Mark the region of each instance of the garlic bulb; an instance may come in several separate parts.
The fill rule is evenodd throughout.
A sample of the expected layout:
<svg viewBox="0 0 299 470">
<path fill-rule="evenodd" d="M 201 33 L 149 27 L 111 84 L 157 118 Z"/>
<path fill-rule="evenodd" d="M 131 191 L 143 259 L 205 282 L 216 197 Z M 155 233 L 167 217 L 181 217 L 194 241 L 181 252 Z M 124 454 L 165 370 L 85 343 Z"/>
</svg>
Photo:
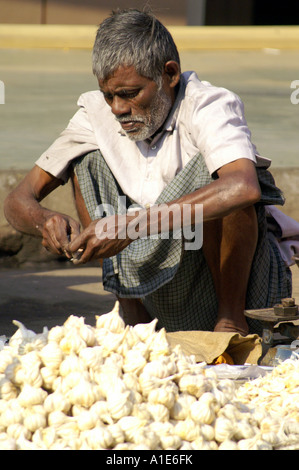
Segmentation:
<svg viewBox="0 0 299 470">
<path fill-rule="evenodd" d="M 75 354 L 79 353 L 81 349 L 85 348 L 87 345 L 85 341 L 83 340 L 78 331 L 74 331 L 72 330 L 66 333 L 66 334 L 61 340 L 59 344 L 61 349 L 64 354 Z"/>
<path fill-rule="evenodd" d="M 9 346 L 19 351 L 17 353 L 23 354 L 35 349 L 39 349 L 46 343 L 47 339 L 48 329 L 45 327 L 42 334 L 37 334 L 31 330 L 27 329 L 22 323 L 14 319 L 12 323 L 18 327 L 18 329 L 10 339 L 9 342 Z"/>
<path fill-rule="evenodd" d="M 169 409 L 165 406 L 161 404 L 157 403 L 148 403 L 148 409 L 154 421 L 166 422 L 169 421 L 170 417 Z"/>
<path fill-rule="evenodd" d="M 18 396 L 17 399 L 20 405 L 26 407 L 30 407 L 34 405 L 36 405 L 43 404 L 47 396 L 47 392 L 39 388 L 34 387 L 28 384 L 25 384 L 22 390 Z"/>
<path fill-rule="evenodd" d="M 19 424 L 23 422 L 23 419 L 22 408 L 17 405 L 19 404 L 14 402 L 17 400 L 11 400 L 11 401 L 7 403 L 9 404 L 6 409 L 1 412 L 0 419 L 0 423 L 1 427 L 2 425 L 7 427 L 13 424 Z"/>
<path fill-rule="evenodd" d="M 46 329 L 39 335 L 28 329 L 21 323 L 16 323 L 19 329 L 0 352 L 0 449 L 9 448 L 24 450 L 174 450 L 182 451 L 205 450 L 268 450 L 289 447 L 299 442 L 298 409 L 299 387 L 299 361 L 286 361 L 264 377 L 246 383 L 237 388 L 232 380 L 219 380 L 213 367 L 207 367 L 205 363 L 197 364 L 194 356 L 187 356 L 179 345 L 173 348 L 168 344 L 165 330 L 156 331 L 157 321 L 132 327 L 125 326 L 116 305 L 112 312 L 97 318 L 95 327 L 85 324 L 84 318 L 71 315 L 62 326 Z"/>
<path fill-rule="evenodd" d="M 18 395 L 18 391 L 16 387 L 14 386 L 12 382 L 5 377 L 1 379 L 0 380 L 0 398 L 8 401 L 9 400 L 16 398 Z"/>
<path fill-rule="evenodd" d="M 187 374 L 189 375 L 184 375 L 180 378 L 179 383 L 180 391 L 185 392 L 195 396 L 197 398 L 201 396 L 206 390 L 207 392 L 207 385 L 205 377 L 200 375 L 195 375 Z"/>
<path fill-rule="evenodd" d="M 169 410 L 174 406 L 176 395 L 173 389 L 169 387 L 165 386 L 163 388 L 163 386 L 156 389 L 151 390 L 148 396 L 148 399 L 149 403 L 157 404 L 161 404 L 167 407 Z"/>
<path fill-rule="evenodd" d="M 107 403 L 108 409 L 113 419 L 118 420 L 121 418 L 130 414 L 133 407 L 133 405 L 129 398 L 130 398 L 130 392 L 117 393 L 113 392 L 107 396 Z"/>
<path fill-rule="evenodd" d="M 196 398 L 194 396 L 184 392 L 185 393 L 180 393 L 176 398 L 173 406 L 171 410 L 170 411 L 170 417 L 174 419 L 175 420 L 184 420 L 190 417 L 190 409 L 192 405 L 192 404 L 196 402 Z"/>
<path fill-rule="evenodd" d="M 71 355 L 66 356 L 62 362 L 61 363 L 59 369 L 60 375 L 63 377 L 67 376 L 72 372 L 84 372 L 86 369 L 84 362 L 80 357 L 73 353 L 69 354 Z"/>
<path fill-rule="evenodd" d="M 48 343 L 53 342 L 55 342 L 59 344 L 63 337 L 65 332 L 65 327 L 61 326 L 55 326 L 51 328 L 48 333 Z"/>
<path fill-rule="evenodd" d="M 16 440 L 23 438 L 28 440 L 30 439 L 32 434 L 31 433 L 29 429 L 22 424 L 20 423 L 16 423 L 12 424 L 9 424 L 6 429 L 6 435 Z"/>
<path fill-rule="evenodd" d="M 124 372 L 127 373 L 132 373 L 137 375 L 141 374 L 140 373 L 146 365 L 147 361 L 142 352 L 132 349 L 127 352 L 124 363 L 123 368 Z"/>
<path fill-rule="evenodd" d="M 0 450 L 15 450 L 17 449 L 16 440 L 12 438 L 9 438 L 5 433 L 4 435 L 0 434 Z"/>
<path fill-rule="evenodd" d="M 108 314 L 103 314 L 100 316 L 96 316 L 96 328 L 99 329 L 103 328 L 108 330 L 113 333 L 120 333 L 124 330 L 125 326 L 125 324 L 121 317 L 119 315 L 119 309 L 120 305 L 118 300 L 114 306 L 111 312 L 107 313 Z"/>
<path fill-rule="evenodd" d="M 149 427 L 158 437 L 159 435 L 160 445 L 163 450 L 168 450 L 170 449 L 175 450 L 180 449 L 183 444 L 181 437 L 174 432 L 175 429 L 173 424 L 169 422 L 159 422 L 157 421 L 150 424 Z"/>
<path fill-rule="evenodd" d="M 109 430 L 103 426 L 97 426 L 89 431 L 85 431 L 84 436 L 84 438 L 91 449 L 97 450 L 100 449 L 106 449 L 110 448 L 113 444 L 113 437 Z"/>
<path fill-rule="evenodd" d="M 133 327 L 133 332 L 138 336 L 141 341 L 145 342 L 150 339 L 155 331 L 158 320 L 156 319 L 155 319 L 149 323 L 144 323 L 138 324 Z"/>
<path fill-rule="evenodd" d="M 146 428 L 145 429 L 141 429 L 137 431 L 134 437 L 134 443 L 138 445 L 142 445 L 147 450 L 155 450 L 159 446 L 160 440 L 159 436 L 154 432 Z M 136 451 L 137 447 L 135 447 Z"/>
<path fill-rule="evenodd" d="M 25 417 L 24 421 L 24 425 L 29 431 L 34 432 L 38 429 L 46 427 L 47 423 L 47 419 L 43 413 L 30 413 Z"/>
<path fill-rule="evenodd" d="M 0 374 L 3 374 L 5 371 L 8 365 L 10 365 L 15 359 L 12 350 L 7 348 L 2 350 L 0 356 Z"/>
<path fill-rule="evenodd" d="M 182 440 L 191 442 L 195 440 L 199 437 L 201 437 L 200 426 L 195 423 L 192 419 L 188 418 L 187 419 L 182 421 L 182 420 L 176 422 L 175 427 L 175 434 L 179 436 Z"/>
<path fill-rule="evenodd" d="M 101 395 L 100 391 L 97 385 L 89 382 L 84 379 L 79 383 L 72 389 L 68 392 L 67 396 L 70 402 L 74 405 L 78 404 L 83 406 L 87 408 L 100 399 Z"/>
<path fill-rule="evenodd" d="M 52 426 L 57 428 L 69 421 L 69 417 L 63 412 L 58 410 L 56 410 L 48 413 L 48 423 L 50 427 Z"/>
<path fill-rule="evenodd" d="M 79 332 L 79 334 L 83 340 L 87 347 L 92 347 L 94 346 L 96 342 L 96 337 L 93 328 L 89 325 L 84 324 L 80 327 Z"/>
<path fill-rule="evenodd" d="M 87 347 L 80 350 L 79 355 L 79 356 L 83 361 L 87 368 L 96 369 L 102 364 L 103 364 L 103 360 L 102 347 L 98 346 L 93 346 L 95 347 Z"/>
<path fill-rule="evenodd" d="M 50 390 L 54 387 L 54 383 L 56 379 L 57 379 L 59 374 L 59 370 L 46 367 L 42 367 L 40 370 L 40 374 L 42 378 L 43 381 L 42 386 L 47 389 Z"/>
<path fill-rule="evenodd" d="M 190 410 L 190 416 L 196 423 L 207 424 L 209 425 L 212 424 L 216 417 L 214 405 L 215 401 L 213 394 L 206 392 L 195 402 L 191 405 Z"/>
<path fill-rule="evenodd" d="M 50 369 L 58 369 L 63 359 L 63 353 L 61 349 L 58 344 L 59 343 L 53 342 L 49 342 L 42 348 L 39 354 L 42 361 L 43 365 Z"/>
<path fill-rule="evenodd" d="M 155 336 L 153 340 L 149 342 L 150 358 L 149 356 L 150 361 L 153 361 L 161 357 L 168 355 L 171 351 L 169 343 L 166 336 L 166 332 L 165 328 L 162 328 Z"/>
<path fill-rule="evenodd" d="M 107 428 L 112 436 L 113 440 L 113 441 L 115 445 L 124 443 L 125 441 L 125 435 L 119 423 L 115 423 L 108 426 L 108 428 Z"/>
<path fill-rule="evenodd" d="M 234 426 L 234 422 L 232 422 L 226 418 L 222 417 L 218 417 L 215 422 L 215 440 L 220 443 L 231 439 L 233 436 L 235 432 Z"/>
<path fill-rule="evenodd" d="M 125 437 L 129 442 L 133 442 L 134 441 L 134 437 L 137 432 L 143 429 L 146 424 L 146 420 L 138 417 L 136 416 L 125 416 L 121 418 L 120 418 L 118 422 L 118 423 L 125 435 Z"/>
<path fill-rule="evenodd" d="M 85 410 L 78 414 L 77 419 L 78 426 L 81 431 L 89 430 L 94 428 L 96 426 L 98 419 L 96 415 L 94 414 L 89 410 Z"/>
<path fill-rule="evenodd" d="M 238 445 L 236 441 L 229 440 L 225 440 L 219 445 L 218 450 L 222 450 L 221 451 L 225 450 L 229 451 L 234 450 L 239 450 L 239 449 Z"/>
<path fill-rule="evenodd" d="M 108 408 L 108 404 L 106 400 L 97 400 L 90 408 L 90 412 L 95 416 L 98 421 L 101 421 L 106 424 L 113 424 L 114 422 L 113 418 L 111 416 L 110 412 Z"/>
<path fill-rule="evenodd" d="M 54 411 L 61 411 L 65 413 L 68 413 L 71 408 L 71 403 L 65 395 L 63 394 L 58 390 L 57 390 L 53 393 L 46 396 L 44 403 L 44 408 L 47 413 L 50 413 Z"/>
<path fill-rule="evenodd" d="M 149 362 L 144 366 L 143 370 L 143 374 L 162 379 L 168 377 L 176 372 L 176 368 L 175 364 L 166 357 L 162 357 L 161 359 L 157 359 Z"/>
</svg>

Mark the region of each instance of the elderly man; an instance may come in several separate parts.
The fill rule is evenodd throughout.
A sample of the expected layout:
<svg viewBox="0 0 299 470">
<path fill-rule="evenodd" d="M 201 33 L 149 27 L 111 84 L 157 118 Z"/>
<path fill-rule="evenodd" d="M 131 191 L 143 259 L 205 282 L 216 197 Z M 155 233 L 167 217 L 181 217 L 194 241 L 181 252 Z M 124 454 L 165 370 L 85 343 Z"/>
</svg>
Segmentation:
<svg viewBox="0 0 299 470">
<path fill-rule="evenodd" d="M 99 90 L 83 94 L 78 101 L 79 109 L 61 135 L 39 159 L 35 166 L 5 201 L 6 218 L 16 229 L 42 238 L 42 244 L 51 252 L 77 258 L 78 264 L 103 258 L 103 285 L 120 299 L 128 323 L 145 322 L 156 317 L 167 330 L 204 330 L 238 332 L 243 335 L 259 330 L 258 322 L 244 318 L 244 308 L 267 308 L 292 293 L 290 272 L 283 262 L 277 246 L 268 235 L 264 205 L 284 204 L 283 198 L 268 170 L 270 161 L 259 156 L 251 140 L 240 99 L 232 92 L 201 81 L 194 72 L 181 73 L 179 54 L 171 36 L 165 27 L 151 14 L 129 9 L 115 12 L 99 26 L 93 50 L 93 71 L 98 80 Z M 40 204 L 43 198 L 71 178 L 82 231 L 79 223 L 67 215 L 45 209 Z M 203 244 L 199 242 L 201 228 L 203 232 Z"/>
</svg>

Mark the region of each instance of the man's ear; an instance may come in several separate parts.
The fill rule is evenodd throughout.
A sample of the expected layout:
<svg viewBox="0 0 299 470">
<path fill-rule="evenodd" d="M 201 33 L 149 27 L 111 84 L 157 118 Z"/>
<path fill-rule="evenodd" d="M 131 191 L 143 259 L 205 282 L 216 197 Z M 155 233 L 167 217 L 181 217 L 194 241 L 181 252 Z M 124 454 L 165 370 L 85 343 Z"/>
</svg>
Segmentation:
<svg viewBox="0 0 299 470">
<path fill-rule="evenodd" d="M 176 61 L 169 61 L 165 63 L 164 72 L 165 74 L 168 78 L 168 83 L 170 87 L 175 88 L 175 87 L 179 82 L 181 73 L 180 66 Z"/>
</svg>

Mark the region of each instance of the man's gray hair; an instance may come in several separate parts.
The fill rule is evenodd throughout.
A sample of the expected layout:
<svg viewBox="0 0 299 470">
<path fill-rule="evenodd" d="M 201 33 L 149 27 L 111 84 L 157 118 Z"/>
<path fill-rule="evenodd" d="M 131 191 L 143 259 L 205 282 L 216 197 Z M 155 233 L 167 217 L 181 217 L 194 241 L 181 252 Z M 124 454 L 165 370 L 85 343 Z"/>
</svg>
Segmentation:
<svg viewBox="0 0 299 470">
<path fill-rule="evenodd" d="M 161 85 L 162 76 L 166 62 L 171 60 L 176 61 L 180 66 L 180 60 L 177 48 L 171 35 L 164 25 L 150 13 L 144 12 L 134 9 L 127 9 L 112 12 L 111 16 L 104 20 L 99 27 L 97 33 L 93 50 L 92 63 L 94 75 L 100 80 L 105 80 L 115 72 L 119 66 L 134 66 L 138 74 L 153 80 Z"/>
</svg>

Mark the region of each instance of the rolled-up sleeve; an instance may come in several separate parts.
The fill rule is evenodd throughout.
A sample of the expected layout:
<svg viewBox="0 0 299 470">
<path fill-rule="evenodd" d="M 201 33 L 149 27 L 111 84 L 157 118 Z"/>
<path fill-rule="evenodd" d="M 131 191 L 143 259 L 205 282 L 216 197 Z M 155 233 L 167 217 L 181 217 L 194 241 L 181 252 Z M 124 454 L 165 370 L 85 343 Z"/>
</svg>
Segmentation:
<svg viewBox="0 0 299 470">
<path fill-rule="evenodd" d="M 193 130 L 198 129 L 193 134 L 196 140 L 196 144 L 205 159 L 208 168 L 211 174 L 226 164 L 241 158 L 246 158 L 251 160 L 256 163 L 256 149 L 251 140 L 251 134 L 244 115 L 244 107 L 240 98 L 232 92 L 223 88 L 218 88 L 207 85 L 202 88 L 202 94 L 197 107 L 194 107 L 194 112 L 192 118 L 192 126 Z"/>
<path fill-rule="evenodd" d="M 60 179 L 66 182 L 69 177 L 69 173 L 70 163 L 75 159 L 89 152 L 96 150 L 98 147 L 95 136 L 84 105 L 84 95 L 81 95 L 77 103 L 80 108 L 69 122 L 67 127 L 53 143 L 39 158 L 35 163 L 38 166 L 55 177 Z"/>
</svg>

